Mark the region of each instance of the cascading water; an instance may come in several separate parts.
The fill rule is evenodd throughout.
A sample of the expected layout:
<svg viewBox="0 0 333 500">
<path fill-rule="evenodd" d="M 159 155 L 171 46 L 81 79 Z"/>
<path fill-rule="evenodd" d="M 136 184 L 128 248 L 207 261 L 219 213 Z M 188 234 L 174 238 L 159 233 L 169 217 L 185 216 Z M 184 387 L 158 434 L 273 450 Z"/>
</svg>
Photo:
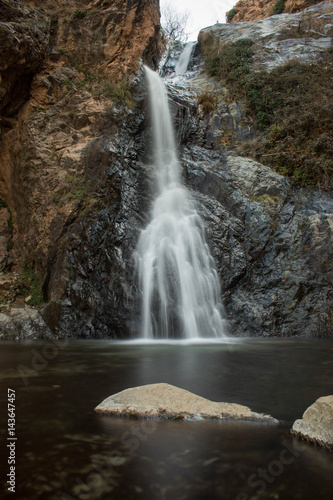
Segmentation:
<svg viewBox="0 0 333 500">
<path fill-rule="evenodd" d="M 180 55 L 179 59 L 176 65 L 175 66 L 175 74 L 178 76 L 183 75 L 186 71 L 188 67 L 192 52 L 194 47 L 197 43 L 192 41 L 193 42 L 189 42 L 185 45 L 184 49 Z"/>
<path fill-rule="evenodd" d="M 205 239 L 203 221 L 196 211 L 195 204 L 188 190 L 182 185 L 180 171 L 168 102 L 167 92 L 161 79 L 157 73 L 145 67 L 149 90 L 152 118 L 154 157 L 154 169 L 157 181 L 157 194 L 152 208 L 151 221 L 141 233 L 135 254 L 138 268 L 142 298 L 142 337 L 147 338 L 173 338 L 224 337 L 226 321 L 222 317 L 222 305 L 220 299 L 220 286 L 214 262 Z"/>
</svg>

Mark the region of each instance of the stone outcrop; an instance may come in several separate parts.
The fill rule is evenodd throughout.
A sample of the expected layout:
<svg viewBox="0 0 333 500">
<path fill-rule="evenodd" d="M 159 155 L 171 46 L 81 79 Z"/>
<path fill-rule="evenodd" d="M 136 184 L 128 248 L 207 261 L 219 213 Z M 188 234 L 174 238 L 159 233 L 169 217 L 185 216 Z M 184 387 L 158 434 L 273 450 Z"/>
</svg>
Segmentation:
<svg viewBox="0 0 333 500">
<path fill-rule="evenodd" d="M 322 397 L 316 400 L 305 412 L 302 419 L 296 420 L 292 428 L 291 432 L 296 435 L 304 439 L 328 448 L 333 451 L 333 397 L 331 394 L 330 396 Z"/>
<path fill-rule="evenodd" d="M 229 22 L 237 22 L 250 21 L 262 19 L 272 16 L 275 12 L 275 8 L 278 0 L 241 0 L 237 2 L 232 10 L 233 15 Z M 312 5 L 313 4 L 319 3 L 320 0 L 285 0 L 281 13 L 294 13 L 299 12 Z"/>
<path fill-rule="evenodd" d="M 0 339 L 5 338 L 6 340 L 37 339 L 42 338 L 46 339 L 54 337 L 53 333 L 48 326 L 37 309 L 27 306 L 23 307 L 13 307 L 8 310 L 7 315 L 3 312 L 0 313 Z"/>
<path fill-rule="evenodd" d="M 290 61 L 297 60 L 298 62 L 309 63 L 314 61 L 324 53 L 330 50 L 332 45 L 333 29 L 332 19 L 333 15 L 332 2 L 326 1 L 316 5 L 312 6 L 299 13 L 277 15 L 256 21 L 250 21 L 233 24 L 216 24 L 200 31 L 198 39 L 200 43 L 204 48 L 205 42 L 210 43 L 209 38 L 212 34 L 219 39 L 222 44 L 236 41 L 242 39 L 251 39 L 255 44 L 255 53 L 252 67 L 256 70 L 271 70 Z"/>
<path fill-rule="evenodd" d="M 270 416 L 257 413 L 254 412 L 247 407 L 238 404 L 213 402 L 190 392 L 165 383 L 158 383 L 128 389 L 107 398 L 96 407 L 94 411 L 97 413 L 116 416 L 122 416 L 148 418 L 157 418 L 178 420 L 187 419 L 211 419 L 245 421 L 250 421 L 277 424 L 277 420 Z"/>
</svg>

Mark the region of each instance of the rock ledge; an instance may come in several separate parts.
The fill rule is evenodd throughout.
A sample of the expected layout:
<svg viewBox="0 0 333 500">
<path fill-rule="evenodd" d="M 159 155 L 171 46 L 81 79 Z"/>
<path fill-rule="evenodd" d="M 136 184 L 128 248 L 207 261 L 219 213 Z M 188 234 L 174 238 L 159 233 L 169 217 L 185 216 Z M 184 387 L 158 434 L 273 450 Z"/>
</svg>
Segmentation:
<svg viewBox="0 0 333 500">
<path fill-rule="evenodd" d="M 185 419 L 212 419 L 235 420 L 251 421 L 277 424 L 279 422 L 269 415 L 260 414 L 254 412 L 248 407 L 232 403 L 214 402 L 177 387 L 164 383 L 158 383 L 128 389 L 113 395 L 107 398 L 96 407 L 94 411 L 97 413 L 118 416 L 126 416 L 140 418 Z"/>
</svg>

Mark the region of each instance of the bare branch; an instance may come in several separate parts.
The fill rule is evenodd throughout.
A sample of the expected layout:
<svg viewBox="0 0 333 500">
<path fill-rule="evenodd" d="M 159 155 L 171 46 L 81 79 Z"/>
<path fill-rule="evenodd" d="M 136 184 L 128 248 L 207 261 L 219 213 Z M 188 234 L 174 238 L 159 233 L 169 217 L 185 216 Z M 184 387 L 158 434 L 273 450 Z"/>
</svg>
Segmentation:
<svg viewBox="0 0 333 500">
<path fill-rule="evenodd" d="M 186 42 L 188 38 L 188 34 L 186 31 L 186 26 L 190 16 L 190 14 L 188 11 L 181 13 L 175 10 L 169 3 L 162 8 L 161 13 L 161 24 L 167 38 L 171 41 L 177 41 Z"/>
</svg>

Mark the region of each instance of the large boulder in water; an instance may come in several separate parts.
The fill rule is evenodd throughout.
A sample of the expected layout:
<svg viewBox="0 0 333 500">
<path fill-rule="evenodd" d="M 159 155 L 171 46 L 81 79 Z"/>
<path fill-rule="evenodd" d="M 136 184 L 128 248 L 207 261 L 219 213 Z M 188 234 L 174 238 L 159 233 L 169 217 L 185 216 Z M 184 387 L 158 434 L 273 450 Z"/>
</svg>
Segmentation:
<svg viewBox="0 0 333 500">
<path fill-rule="evenodd" d="M 291 431 L 292 433 L 301 437 L 306 440 L 314 442 L 329 449 L 333 450 L 333 395 L 319 398 L 305 412 L 302 419 L 296 420 Z"/>
<path fill-rule="evenodd" d="M 118 416 L 173 419 L 187 419 L 198 418 L 253 421 L 268 423 L 278 423 L 278 421 L 271 416 L 253 412 L 250 408 L 238 404 L 221 402 L 214 402 L 172 385 L 164 383 L 158 383 L 128 389 L 108 397 L 95 408 L 96 413 Z"/>
</svg>

